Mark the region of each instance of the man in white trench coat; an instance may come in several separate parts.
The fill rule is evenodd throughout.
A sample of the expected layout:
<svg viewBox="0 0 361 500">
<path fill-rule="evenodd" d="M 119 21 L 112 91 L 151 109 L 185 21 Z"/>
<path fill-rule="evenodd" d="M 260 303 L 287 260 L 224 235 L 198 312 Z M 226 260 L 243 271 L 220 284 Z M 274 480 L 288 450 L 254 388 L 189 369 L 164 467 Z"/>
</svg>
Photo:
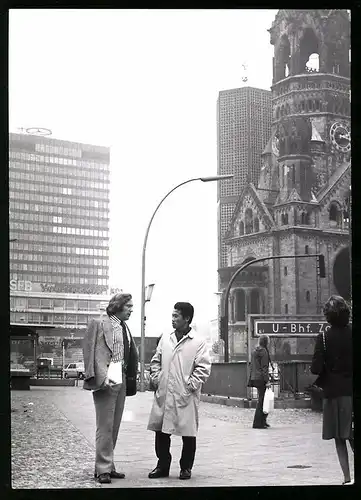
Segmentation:
<svg viewBox="0 0 361 500">
<path fill-rule="evenodd" d="M 198 336 L 190 326 L 194 313 L 194 307 L 189 302 L 177 302 L 174 307 L 172 318 L 172 325 L 175 330 L 170 334 L 163 334 L 159 342 L 156 352 L 151 360 L 150 373 L 151 381 L 156 390 L 148 425 L 149 430 L 155 431 L 155 449 L 158 460 L 156 468 L 148 474 L 150 478 L 168 477 L 172 457 L 170 453 L 170 435 L 182 436 L 183 445 L 180 463 L 180 479 L 190 479 L 196 450 L 196 436 L 199 422 L 198 411 L 202 384 L 206 382 L 210 374 L 211 368 L 210 356 L 204 339 Z"/>
</svg>

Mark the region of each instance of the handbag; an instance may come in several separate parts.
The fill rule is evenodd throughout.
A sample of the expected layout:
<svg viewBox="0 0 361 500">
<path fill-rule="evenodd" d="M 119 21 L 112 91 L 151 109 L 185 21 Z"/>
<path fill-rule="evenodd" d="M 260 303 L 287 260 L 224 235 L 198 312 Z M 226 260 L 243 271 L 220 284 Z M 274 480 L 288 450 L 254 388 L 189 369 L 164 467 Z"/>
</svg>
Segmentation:
<svg viewBox="0 0 361 500">
<path fill-rule="evenodd" d="M 274 410 L 274 393 L 271 388 L 267 388 L 265 392 L 263 404 L 263 412 L 264 414 L 268 414 L 272 411 Z"/>
<path fill-rule="evenodd" d="M 315 381 L 312 385 L 312 388 L 317 394 L 322 395 L 323 393 L 323 389 L 324 381 L 326 373 L 326 369 L 325 358 L 324 360 L 324 364 L 321 372 Z M 324 354 L 326 354 L 326 347 L 325 334 L 326 333 L 322 332 Z"/>
<path fill-rule="evenodd" d="M 270 355 L 267 346 L 266 348 L 267 352 L 269 361 L 269 364 L 271 368 L 271 370 L 269 370 L 269 378 L 271 383 L 274 383 L 276 380 L 274 373 L 275 373 L 275 369 L 273 363 L 272 363 Z"/>
</svg>

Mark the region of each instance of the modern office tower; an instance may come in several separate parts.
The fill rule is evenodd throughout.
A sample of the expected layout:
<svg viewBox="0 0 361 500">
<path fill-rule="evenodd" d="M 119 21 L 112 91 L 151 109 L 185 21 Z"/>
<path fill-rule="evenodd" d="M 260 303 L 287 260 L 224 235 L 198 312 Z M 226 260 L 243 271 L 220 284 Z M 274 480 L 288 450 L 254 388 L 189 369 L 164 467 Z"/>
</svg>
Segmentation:
<svg viewBox="0 0 361 500">
<path fill-rule="evenodd" d="M 36 135 L 11 133 L 9 139 L 9 169 L 10 273 L 11 325 L 38 325 L 85 326 L 93 313 L 99 314 L 100 302 L 106 300 L 109 293 L 109 194 L 110 148 L 72 142 Z"/>
<path fill-rule="evenodd" d="M 243 187 L 250 181 L 257 186 L 261 167 L 261 154 L 270 137 L 272 117 L 271 91 L 250 87 L 244 87 L 235 89 L 220 91 L 217 106 L 218 150 L 218 174 L 234 174 L 234 179 L 219 183 L 218 200 L 218 253 L 219 257 L 218 268 L 223 268 L 227 266 L 227 251 L 223 240 Z"/>
</svg>

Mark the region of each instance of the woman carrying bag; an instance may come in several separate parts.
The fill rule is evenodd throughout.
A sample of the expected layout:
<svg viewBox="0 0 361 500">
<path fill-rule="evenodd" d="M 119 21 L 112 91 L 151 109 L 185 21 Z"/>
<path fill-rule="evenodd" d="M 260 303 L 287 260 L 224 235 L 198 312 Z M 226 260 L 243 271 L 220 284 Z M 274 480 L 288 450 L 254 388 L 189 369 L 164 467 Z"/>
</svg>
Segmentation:
<svg viewBox="0 0 361 500">
<path fill-rule="evenodd" d="M 352 335 L 352 329 L 349 323 L 350 310 L 346 302 L 342 297 L 334 295 L 329 298 L 324 307 L 324 314 L 327 321 L 331 326 L 324 334 L 319 334 L 316 340 L 315 349 L 311 366 L 311 372 L 319 376 L 314 384 L 323 389 L 323 418 L 322 439 L 327 440 L 334 439 L 339 462 L 344 476 L 344 485 L 354 484 L 351 480 L 347 447 L 347 439 L 353 452 L 354 444 L 352 426 L 353 400 Z"/>
<path fill-rule="evenodd" d="M 248 384 L 249 387 L 256 387 L 258 392 L 258 399 L 253 424 L 253 428 L 264 429 L 270 427 L 266 420 L 267 420 L 267 416 L 263 411 L 263 407 L 264 397 L 266 389 L 271 387 L 269 380 L 269 367 L 270 359 L 268 350 L 269 338 L 267 335 L 261 335 L 258 340 L 258 344 L 255 348 L 252 354 L 250 376 Z"/>
</svg>

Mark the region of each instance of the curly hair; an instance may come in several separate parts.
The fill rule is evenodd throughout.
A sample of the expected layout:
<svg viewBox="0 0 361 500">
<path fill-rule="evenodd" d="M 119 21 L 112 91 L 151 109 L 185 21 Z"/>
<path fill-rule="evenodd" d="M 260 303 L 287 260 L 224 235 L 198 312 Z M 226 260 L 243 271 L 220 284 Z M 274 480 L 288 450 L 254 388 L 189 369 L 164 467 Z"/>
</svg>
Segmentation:
<svg viewBox="0 0 361 500">
<path fill-rule="evenodd" d="M 350 309 L 346 301 L 341 296 L 335 295 L 331 295 L 327 301 L 324 306 L 323 311 L 327 322 L 333 326 L 347 326 L 349 322 L 350 314 Z"/>
<path fill-rule="evenodd" d="M 115 314 L 118 312 L 122 311 L 125 304 L 132 299 L 132 295 L 130 294 L 118 293 L 111 298 L 107 307 L 106 310 L 107 315 L 110 316 Z"/>
</svg>

